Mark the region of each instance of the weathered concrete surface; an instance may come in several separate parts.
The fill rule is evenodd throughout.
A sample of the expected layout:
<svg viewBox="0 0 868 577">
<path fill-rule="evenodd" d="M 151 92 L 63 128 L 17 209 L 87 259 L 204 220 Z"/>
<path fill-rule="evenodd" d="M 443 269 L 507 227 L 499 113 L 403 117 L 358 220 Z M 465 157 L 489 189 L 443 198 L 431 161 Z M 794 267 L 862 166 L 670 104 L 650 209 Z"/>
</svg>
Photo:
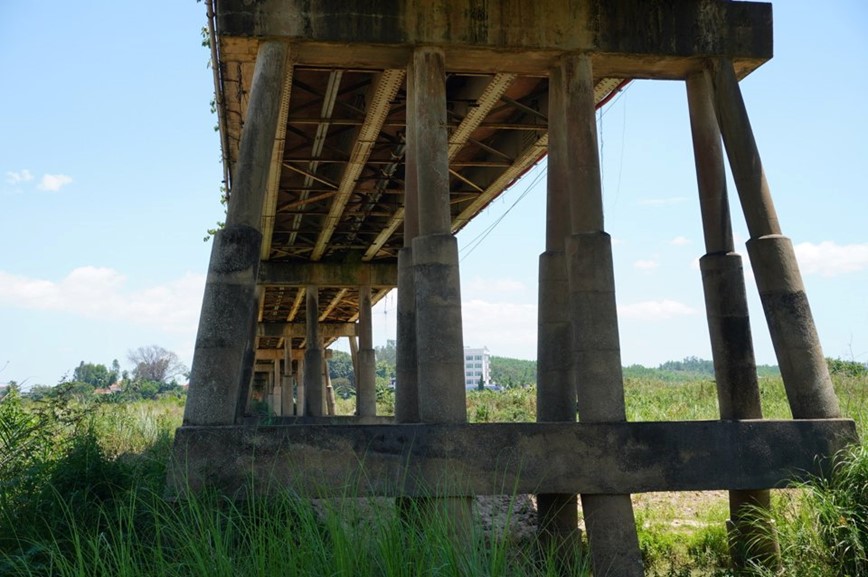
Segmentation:
<svg viewBox="0 0 868 577">
<path fill-rule="evenodd" d="M 212 253 L 200 317 L 190 378 L 190 386 L 185 406 L 184 423 L 192 425 L 225 425 L 234 423 L 241 399 L 246 398 L 246 391 L 242 389 L 248 369 L 252 370 L 253 359 L 248 357 L 258 304 L 255 276 L 261 238 L 259 231 L 245 225 L 235 225 L 216 232 L 213 240 Z"/>
<path fill-rule="evenodd" d="M 307 333 L 306 325 L 302 323 L 259 323 L 256 332 L 257 336 L 269 338 L 280 338 L 305 337 Z M 319 323 L 319 333 L 321 338 L 325 339 L 356 336 L 358 332 L 356 323 Z"/>
<path fill-rule="evenodd" d="M 416 294 L 416 328 L 419 416 L 421 423 L 453 423 L 466 421 L 466 393 L 464 383 L 463 341 L 457 240 L 450 233 L 420 237 L 413 240 L 414 282 Z"/>
<path fill-rule="evenodd" d="M 747 247 L 762 303 L 791 410 L 795 418 L 824 418 L 840 416 L 839 402 L 833 388 L 797 263 L 791 240 L 782 236 L 767 236 L 747 241 Z"/>
<path fill-rule="evenodd" d="M 679 78 L 701 66 L 701 58 L 727 54 L 746 73 L 772 57 L 772 13 L 770 4 L 713 0 L 672 1 L 594 0 L 505 0 L 487 3 L 470 0 L 390 0 L 374 3 L 364 0 L 313 2 L 302 0 L 223 0 L 218 5 L 217 26 L 220 36 L 284 37 L 296 41 L 300 62 L 351 66 L 354 61 L 385 68 L 401 68 L 407 60 L 407 47 L 420 44 L 446 47 L 451 68 L 491 71 L 494 60 L 501 72 L 546 72 L 563 51 L 586 51 L 594 54 L 594 66 L 601 74 L 613 76 Z"/>
<path fill-rule="evenodd" d="M 547 172 L 546 222 L 546 251 L 539 256 L 538 336 L 537 353 L 537 422 L 576 422 L 576 391 L 572 363 L 572 327 L 569 316 L 563 313 L 569 310 L 569 286 L 563 245 L 570 231 L 569 198 L 569 159 L 566 144 L 566 128 L 564 116 L 564 94 L 560 67 L 554 67 L 549 74 L 549 150 Z M 565 558 L 572 554 L 580 541 L 576 493 L 552 494 L 543 493 L 537 496 L 538 525 L 542 547 L 563 552 Z"/>
<path fill-rule="evenodd" d="M 307 328 L 306 347 L 304 354 L 305 369 L 304 374 L 305 403 L 304 408 L 304 414 L 312 416 L 322 416 L 326 414 L 326 408 L 324 396 L 325 392 L 322 367 L 323 363 L 323 353 L 321 337 L 319 333 L 319 293 L 316 286 L 307 286 L 305 299 Z"/>
<path fill-rule="evenodd" d="M 356 287 L 364 285 L 375 287 L 392 287 L 397 285 L 397 262 L 364 263 L 360 262 L 339 263 L 327 262 L 265 262 L 261 263 L 258 280 L 259 284 L 274 286 L 305 286 L 309 285 L 335 287 Z"/>
<path fill-rule="evenodd" d="M 373 347 L 372 317 L 371 310 L 371 291 L 370 286 L 361 286 L 359 290 L 359 333 L 358 370 L 356 374 L 357 391 L 356 398 L 357 403 L 356 414 L 360 416 L 376 416 L 376 366 L 375 351 Z"/>
<path fill-rule="evenodd" d="M 700 260 L 708 324 L 713 356 L 720 414 L 722 419 L 761 419 L 762 413 L 741 257 L 735 253 L 730 219 L 722 141 L 713 103 L 713 91 L 709 71 L 703 71 L 688 78 L 686 83 L 706 253 Z M 729 532 L 731 557 L 736 568 L 745 569 L 752 563 L 761 565 L 773 571 L 780 566 L 780 549 L 773 526 L 757 515 L 757 510 L 769 511 L 771 499 L 769 490 L 729 491 L 730 518 L 727 523 Z"/>
<path fill-rule="evenodd" d="M 566 241 L 565 256 L 569 286 L 569 314 L 572 325 L 573 368 L 577 394 L 577 407 L 580 420 L 585 423 L 626 421 L 611 244 L 610 236 L 605 233 L 600 168 L 595 115 L 594 72 L 590 58 L 585 54 L 564 55 L 561 67 L 566 134 L 565 146 L 570 165 L 570 226 L 572 234 Z M 614 490 L 611 494 L 595 495 L 581 492 L 582 508 L 593 515 L 586 524 L 594 574 L 614 574 L 626 577 L 640 577 L 644 572 L 630 496 Z"/>
<path fill-rule="evenodd" d="M 176 492 L 213 486 L 230 495 L 245 491 L 251 473 L 255 473 L 259 491 L 288 487 L 307 495 L 340 495 L 349 489 L 357 496 L 378 495 L 425 496 L 435 492 L 446 495 L 536 493 L 567 493 L 600 494 L 687 490 L 752 489 L 785 486 L 790 480 L 804 478 L 806 473 L 820 473 L 817 456 L 828 456 L 857 440 L 854 421 L 843 419 L 781 421 L 707 421 L 635 423 L 548 423 L 330 426 L 322 425 L 267 427 L 182 427 L 178 431 L 171 483 Z"/>
<path fill-rule="evenodd" d="M 286 68 L 288 48 L 283 42 L 264 42 L 260 48 L 255 69 L 248 116 L 235 173 L 236 184 L 227 209 L 226 227 L 214 236 L 190 379 L 190 388 L 185 408 L 184 423 L 197 425 L 234 423 L 243 411 L 254 363 L 253 344 L 258 298 L 256 285 L 262 236 L 260 231 L 262 210 L 280 109 L 280 95 Z"/>
<path fill-rule="evenodd" d="M 395 415 L 396 423 L 415 423 L 419 421 L 418 380 L 416 332 L 416 310 L 414 274 L 412 248 L 406 246 L 399 251 L 398 259 L 399 265 L 399 274 L 396 331 L 396 370 Z"/>
<path fill-rule="evenodd" d="M 788 398 L 794 417 L 799 418 L 838 417 L 840 412 L 804 288 L 791 241 L 783 236 L 738 82 L 731 62 L 723 57 L 713 65 L 713 80 L 716 110 L 723 139 L 751 238 L 747 247 Z"/>
</svg>

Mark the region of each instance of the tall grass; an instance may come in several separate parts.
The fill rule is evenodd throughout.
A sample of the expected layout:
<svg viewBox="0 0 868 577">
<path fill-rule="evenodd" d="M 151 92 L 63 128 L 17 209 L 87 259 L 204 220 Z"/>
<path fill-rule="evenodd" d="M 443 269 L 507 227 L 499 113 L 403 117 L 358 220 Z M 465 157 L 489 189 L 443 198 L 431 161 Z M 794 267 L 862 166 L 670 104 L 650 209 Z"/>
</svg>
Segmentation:
<svg viewBox="0 0 868 577">
<path fill-rule="evenodd" d="M 212 494 L 200 494 L 178 502 L 165 502 L 162 492 L 174 429 L 180 424 L 181 407 L 177 401 L 81 406 L 72 398 L 35 406 L 13 396 L 0 403 L 0 576 L 222 576 L 327 575 L 438 576 L 483 575 L 501 576 L 562 574 L 564 557 L 512 539 L 508 524 L 485 532 L 477 522 L 460 547 L 455 547 L 449 522 L 433 510 L 416 511 L 410 518 L 395 509 L 391 500 L 361 501 L 351 497 L 313 503 L 287 492 L 268 500 L 254 498 L 239 502 Z M 864 444 L 841 456 L 830 480 L 817 480 L 797 490 L 775 493 L 775 525 L 781 544 L 784 570 L 797 576 L 868 575 L 868 450 Z M 649 573 L 663 575 L 727 575 L 725 506 L 704 511 L 695 526 L 673 527 L 669 521 L 675 513 L 657 508 L 637 510 L 641 542 Z M 716 391 L 710 380 L 678 384 L 636 378 L 625 383 L 628 418 L 635 421 L 717 419 Z M 468 395 L 468 415 L 473 422 L 533 421 L 535 410 L 535 390 L 529 386 L 500 393 L 471 391 Z M 868 423 L 868 380 L 865 376 L 834 375 L 835 385 L 845 414 L 856 419 L 863 440 Z M 780 378 L 759 381 L 766 418 L 789 418 L 789 411 Z M 567 564 L 569 575 L 589 574 L 580 549 Z"/>
<path fill-rule="evenodd" d="M 455 547 L 450 522 L 431 508 L 414 512 L 422 517 L 409 524 L 394 508 L 382 508 L 375 517 L 355 499 L 342 499 L 320 504 L 318 508 L 287 493 L 266 500 L 253 499 L 240 503 L 213 495 L 197 495 L 178 503 L 168 503 L 144 489 L 101 509 L 103 515 L 112 522 L 94 526 L 78 522 L 76 512 L 66 508 L 68 532 L 51 532 L 46 540 L 29 544 L 40 552 L 37 560 L 34 556 L 5 554 L 0 569 L 5 575 L 23 576 L 94 577 L 136 576 L 189 577 L 357 576 L 361 575 L 454 577 L 484 575 L 498 576 L 549 575 L 556 560 L 549 556 L 538 557 L 530 545 L 507 544 L 502 535 L 484 536 L 475 530 L 468 535 L 466 546 Z M 569 575 L 588 575 L 584 564 L 577 563 Z"/>
</svg>

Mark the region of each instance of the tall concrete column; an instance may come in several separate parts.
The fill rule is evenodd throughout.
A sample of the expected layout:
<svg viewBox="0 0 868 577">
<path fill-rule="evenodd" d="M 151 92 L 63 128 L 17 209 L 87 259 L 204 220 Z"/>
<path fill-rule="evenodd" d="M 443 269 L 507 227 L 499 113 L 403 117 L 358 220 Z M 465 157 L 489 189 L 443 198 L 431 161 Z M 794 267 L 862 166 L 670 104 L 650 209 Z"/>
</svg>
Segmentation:
<svg viewBox="0 0 868 577">
<path fill-rule="evenodd" d="M 290 416 L 294 415 L 294 405 L 292 385 L 292 368 L 291 339 L 286 338 L 284 344 L 283 370 L 281 376 L 281 414 L 284 416 Z"/>
<path fill-rule="evenodd" d="M 721 137 L 713 105 L 711 83 L 706 71 L 690 76 L 686 82 L 695 160 L 706 251 L 700 262 L 721 419 L 762 419 L 762 413 L 741 257 L 735 253 L 729 211 Z M 774 567 L 779 565 L 779 548 L 771 524 L 759 525 L 756 513 L 750 514 L 758 507 L 768 510 L 770 506 L 770 490 L 729 491 L 730 511 L 729 529 L 732 558 L 737 567 L 744 569 L 752 562 Z"/>
<path fill-rule="evenodd" d="M 610 236 L 604 232 L 601 182 L 596 129 L 593 73 L 589 55 L 565 55 L 562 64 L 567 153 L 570 170 L 570 209 L 572 234 L 566 245 L 567 272 L 570 291 L 570 316 L 572 323 L 574 370 L 579 418 L 583 422 L 617 422 L 626 421 Z M 582 495 L 582 506 L 590 547 L 593 572 L 597 575 L 643 576 L 643 568 L 630 495 Z"/>
<path fill-rule="evenodd" d="M 357 415 L 364 417 L 376 415 L 376 392 L 375 388 L 376 372 L 375 352 L 373 347 L 371 286 L 361 286 L 359 290 L 359 350 L 358 357 L 359 372 L 357 376 Z"/>
<path fill-rule="evenodd" d="M 306 289 L 306 347 L 304 358 L 306 367 L 304 376 L 305 398 L 305 414 L 312 416 L 323 416 L 325 412 L 323 374 L 322 376 L 323 355 L 322 344 L 319 332 L 319 302 L 318 287 L 309 285 Z"/>
<path fill-rule="evenodd" d="M 296 416 L 304 416 L 308 414 L 306 410 L 305 377 L 305 362 L 303 357 L 297 361 L 296 376 L 296 404 L 295 402 L 296 411 L 295 412 Z"/>
<path fill-rule="evenodd" d="M 714 99 L 721 132 L 751 238 L 746 245 L 790 405 L 794 418 L 832 418 L 840 416 L 840 410 L 816 330 L 791 241 L 782 234 L 744 103 L 731 60 L 723 58 L 713 64 Z"/>
<path fill-rule="evenodd" d="M 322 377 L 324 385 L 324 401 L 326 408 L 326 414 L 329 416 L 334 416 L 336 409 L 336 402 L 329 372 L 328 359 L 324 354 L 322 365 Z"/>
<path fill-rule="evenodd" d="M 448 145 L 444 56 L 441 49 L 417 48 L 414 54 L 413 93 L 415 116 L 414 134 L 416 157 L 425 161 L 416 163 L 417 176 L 419 235 L 412 242 L 415 275 L 418 379 L 419 383 L 419 413 L 422 422 L 466 422 L 462 325 L 457 241 L 452 234 L 449 198 Z"/>
<path fill-rule="evenodd" d="M 464 380 L 464 358 L 457 240 L 451 233 L 451 218 L 449 198 L 448 141 L 446 106 L 445 64 L 443 51 L 437 48 L 423 47 L 414 50 L 413 75 L 410 96 L 413 100 L 414 113 L 413 136 L 416 161 L 419 235 L 412 242 L 416 307 L 417 363 L 419 420 L 424 423 L 466 423 L 466 398 Z M 469 534 L 471 521 L 471 497 L 439 499 L 437 506 L 453 520 L 455 534 L 460 541 Z"/>
<path fill-rule="evenodd" d="M 227 214 L 225 227 L 214 235 L 212 249 L 194 353 L 184 417 L 184 425 L 232 425 L 242 414 L 253 370 L 254 358 L 253 352 L 258 303 L 257 281 L 262 237 L 261 221 L 272 150 L 274 145 L 281 105 L 281 93 L 287 68 L 288 46 L 280 41 L 267 41 L 260 44 L 254 71 L 246 121 L 244 125 Z"/>
<path fill-rule="evenodd" d="M 398 252 L 398 279 L 397 296 L 395 420 L 399 423 L 419 422 L 417 344 L 416 335 L 416 300 L 413 263 L 412 242 L 418 235 L 418 210 L 417 161 L 415 145 L 415 109 L 413 95 L 414 75 L 412 58 L 407 68 L 406 128 L 405 139 L 404 247 Z"/>
<path fill-rule="evenodd" d="M 564 85 L 560 66 L 550 70 L 549 80 L 547 192 L 546 217 L 546 247 L 539 259 L 538 336 L 537 369 L 537 422 L 576 422 L 576 389 L 572 369 L 572 326 L 569 319 L 569 284 L 567 279 L 564 246 L 570 231 L 568 180 L 569 174 L 564 107 Z M 567 555 L 574 546 L 579 546 L 577 494 L 539 494 L 537 498 L 538 522 L 543 547 L 562 550 Z"/>
</svg>

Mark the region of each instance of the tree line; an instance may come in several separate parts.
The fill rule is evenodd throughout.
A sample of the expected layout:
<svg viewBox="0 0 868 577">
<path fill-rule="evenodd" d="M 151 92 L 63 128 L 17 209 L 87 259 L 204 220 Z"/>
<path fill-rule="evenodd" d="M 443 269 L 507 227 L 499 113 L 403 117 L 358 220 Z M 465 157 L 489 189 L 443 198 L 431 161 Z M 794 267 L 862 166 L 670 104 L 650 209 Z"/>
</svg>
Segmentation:
<svg viewBox="0 0 868 577">
<path fill-rule="evenodd" d="M 146 399 L 153 399 L 163 396 L 179 396 L 184 393 L 184 386 L 189 375 L 188 370 L 175 353 L 157 345 L 148 345 L 129 350 L 126 358 L 132 365 L 132 370 L 122 370 L 118 360 L 114 359 L 108 364 L 81 361 L 72 371 L 71 376 L 67 372 L 57 385 L 52 386 L 37 384 L 24 393 L 17 382 L 10 381 L 5 391 L 0 392 L 0 396 L 13 390 L 33 400 L 38 400 L 63 395 L 83 400 L 92 398 L 98 395 L 109 401 L 132 401 Z"/>
</svg>

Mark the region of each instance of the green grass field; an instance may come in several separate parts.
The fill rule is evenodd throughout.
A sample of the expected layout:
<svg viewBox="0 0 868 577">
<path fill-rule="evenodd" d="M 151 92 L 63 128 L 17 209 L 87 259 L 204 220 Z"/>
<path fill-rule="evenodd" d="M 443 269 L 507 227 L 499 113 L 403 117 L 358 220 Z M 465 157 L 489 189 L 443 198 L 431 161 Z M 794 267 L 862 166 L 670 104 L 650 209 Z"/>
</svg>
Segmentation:
<svg viewBox="0 0 868 577">
<path fill-rule="evenodd" d="M 475 526 L 459 548 L 452 544 L 449 521 L 430 511 L 418 512 L 410 524 L 388 503 L 360 503 L 356 498 L 313 503 L 286 494 L 277 499 L 235 502 L 210 494 L 171 504 L 162 498 L 165 469 L 170 453 L 173 431 L 180 423 L 183 400 L 171 399 L 125 404 L 80 403 L 74 396 L 61 394 L 37 403 L 10 394 L 0 402 L 0 575 L 27 576 L 235 576 L 316 575 L 552 575 L 562 568 L 550 552 L 538 551 L 531 540 L 517 541 L 509 529 L 511 510 L 506 510 L 507 526 L 491 532 Z M 856 420 L 863 444 L 841 457 L 833 479 L 774 493 L 774 526 L 781 545 L 783 569 L 787 575 L 827 576 L 868 575 L 868 453 L 865 442 L 868 423 L 868 377 L 840 372 L 833 376 L 844 414 Z M 658 575 L 729 575 L 725 522 L 728 512 L 724 493 L 636 495 L 634 502 L 647 573 Z M 632 421 L 710 419 L 717 417 L 716 394 L 712 380 L 668 381 L 629 377 L 625 384 L 628 418 Z M 469 392 L 468 417 L 473 422 L 533 421 L 536 395 L 532 386 L 498 392 Z M 760 380 L 765 417 L 790 418 L 780 378 L 765 377 Z M 573 575 L 589 574 L 580 548 L 567 569 Z M 382 412 L 393 406 L 387 392 L 380 397 Z M 341 401 L 338 410 L 351 412 L 351 402 Z"/>
</svg>

